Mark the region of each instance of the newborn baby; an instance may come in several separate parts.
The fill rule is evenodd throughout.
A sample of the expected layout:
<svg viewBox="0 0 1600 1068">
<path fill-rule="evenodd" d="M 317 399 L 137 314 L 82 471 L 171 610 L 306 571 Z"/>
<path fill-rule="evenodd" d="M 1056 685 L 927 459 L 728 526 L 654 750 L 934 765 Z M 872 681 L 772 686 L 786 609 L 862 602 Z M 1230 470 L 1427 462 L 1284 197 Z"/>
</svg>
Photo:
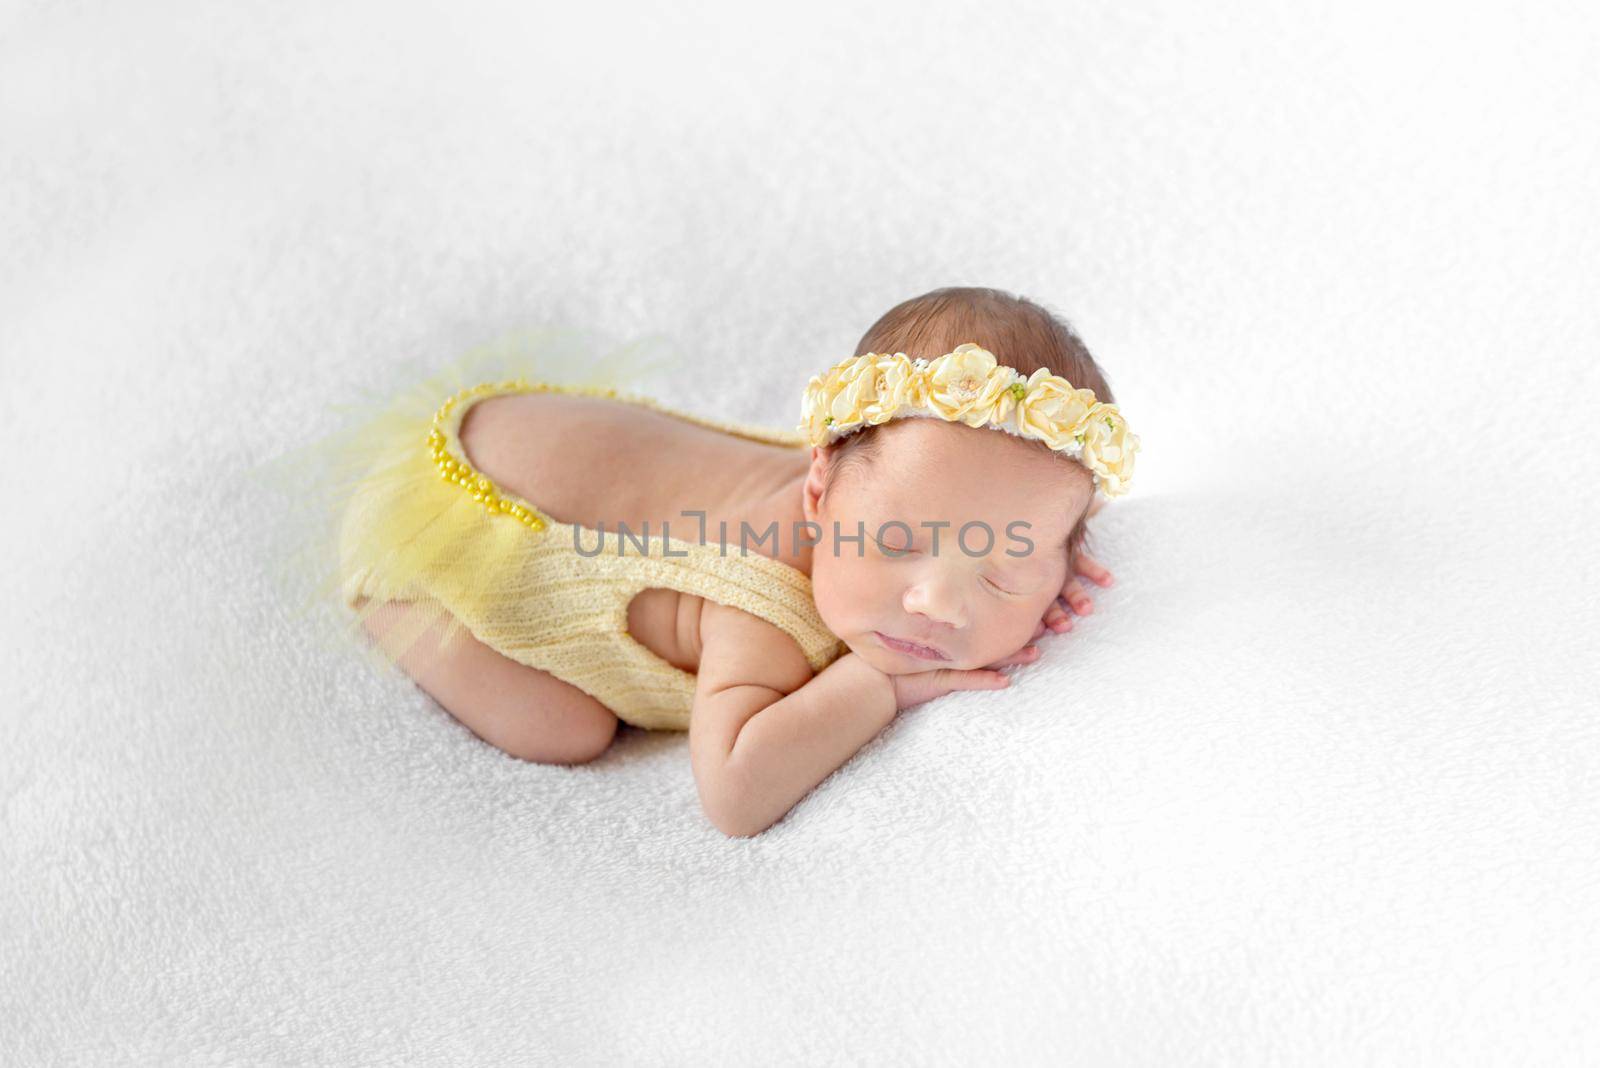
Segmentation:
<svg viewBox="0 0 1600 1068">
<path fill-rule="evenodd" d="M 1086 522 L 1103 499 L 1125 493 L 1139 439 L 1128 431 L 1101 371 L 1068 326 L 1033 303 L 990 289 L 944 289 L 898 304 L 866 333 L 853 356 L 809 381 L 800 433 L 748 427 L 673 410 L 645 398 L 520 381 L 478 386 L 445 401 L 426 433 L 407 431 L 349 503 L 342 556 L 345 595 L 368 632 L 440 704 L 481 738 L 523 760 L 569 764 L 590 761 L 608 748 L 620 724 L 686 731 L 699 798 L 710 823 L 732 837 L 766 830 L 906 708 L 956 690 L 1004 688 L 1003 667 L 1037 660 L 1039 635 L 1072 627 L 1063 602 L 1082 614 L 1091 607 L 1078 576 L 1109 586 L 1112 576 L 1085 552 Z"/>
</svg>

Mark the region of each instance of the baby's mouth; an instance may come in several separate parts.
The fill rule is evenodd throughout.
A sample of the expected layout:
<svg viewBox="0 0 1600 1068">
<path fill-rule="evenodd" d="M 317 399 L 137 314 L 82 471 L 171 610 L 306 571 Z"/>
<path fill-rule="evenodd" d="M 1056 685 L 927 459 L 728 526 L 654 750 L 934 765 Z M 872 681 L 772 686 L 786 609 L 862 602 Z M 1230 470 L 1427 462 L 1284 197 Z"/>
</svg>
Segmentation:
<svg viewBox="0 0 1600 1068">
<path fill-rule="evenodd" d="M 888 649 L 917 659 L 947 661 L 951 659 L 944 651 L 932 646 L 890 636 L 878 631 L 873 631 L 875 638 Z"/>
</svg>

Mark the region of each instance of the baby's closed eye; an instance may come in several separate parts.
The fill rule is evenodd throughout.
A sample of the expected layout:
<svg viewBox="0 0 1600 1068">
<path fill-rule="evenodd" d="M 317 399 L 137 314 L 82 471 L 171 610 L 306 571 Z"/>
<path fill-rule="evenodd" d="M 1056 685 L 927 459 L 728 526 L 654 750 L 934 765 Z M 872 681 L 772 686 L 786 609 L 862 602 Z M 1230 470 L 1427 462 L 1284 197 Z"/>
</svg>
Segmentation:
<svg viewBox="0 0 1600 1068">
<path fill-rule="evenodd" d="M 992 588 L 1002 594 L 1009 596 L 1021 596 L 1025 592 L 1009 588 L 1004 584 L 1007 580 L 987 578 L 983 580 Z"/>
</svg>

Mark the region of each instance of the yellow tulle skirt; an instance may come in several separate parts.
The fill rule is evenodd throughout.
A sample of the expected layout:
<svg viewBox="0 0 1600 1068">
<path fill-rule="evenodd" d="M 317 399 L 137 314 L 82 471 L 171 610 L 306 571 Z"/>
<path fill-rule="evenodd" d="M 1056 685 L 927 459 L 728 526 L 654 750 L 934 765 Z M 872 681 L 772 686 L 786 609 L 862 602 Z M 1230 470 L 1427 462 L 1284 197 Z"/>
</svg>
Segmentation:
<svg viewBox="0 0 1600 1068">
<path fill-rule="evenodd" d="M 460 619 L 443 607 L 449 602 L 469 616 L 490 614 L 494 598 L 506 596 L 495 565 L 518 551 L 511 541 L 529 534 L 520 522 L 490 522 L 484 508 L 456 486 L 444 484 L 418 448 L 443 400 L 480 383 L 520 379 L 574 389 L 653 395 L 685 358 L 671 341 L 656 334 L 614 345 L 578 329 L 554 327 L 521 331 L 457 355 L 411 382 L 369 387 L 363 396 L 328 406 L 335 427 L 256 468 L 276 534 L 266 563 L 302 631 L 345 650 L 360 649 L 376 667 L 391 667 L 431 630 L 437 639 L 425 649 L 439 652 L 465 631 Z M 373 641 L 363 624 L 388 601 L 406 601 L 413 607 Z"/>
</svg>

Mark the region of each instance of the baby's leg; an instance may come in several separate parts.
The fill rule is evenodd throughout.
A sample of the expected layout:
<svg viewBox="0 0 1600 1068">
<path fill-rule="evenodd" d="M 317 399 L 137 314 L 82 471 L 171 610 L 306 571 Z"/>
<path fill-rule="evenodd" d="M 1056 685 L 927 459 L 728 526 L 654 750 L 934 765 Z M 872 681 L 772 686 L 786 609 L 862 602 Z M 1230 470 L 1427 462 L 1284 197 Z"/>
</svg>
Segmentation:
<svg viewBox="0 0 1600 1068">
<path fill-rule="evenodd" d="M 578 688 L 545 672 L 509 659 L 462 630 L 442 649 L 436 647 L 438 635 L 451 623 L 447 614 L 431 625 L 397 662 L 424 691 L 480 738 L 518 758 L 538 763 L 583 764 L 607 751 L 620 721 L 604 704 Z M 368 632 L 378 638 L 412 609 L 406 602 L 385 602 L 363 622 Z"/>
</svg>

